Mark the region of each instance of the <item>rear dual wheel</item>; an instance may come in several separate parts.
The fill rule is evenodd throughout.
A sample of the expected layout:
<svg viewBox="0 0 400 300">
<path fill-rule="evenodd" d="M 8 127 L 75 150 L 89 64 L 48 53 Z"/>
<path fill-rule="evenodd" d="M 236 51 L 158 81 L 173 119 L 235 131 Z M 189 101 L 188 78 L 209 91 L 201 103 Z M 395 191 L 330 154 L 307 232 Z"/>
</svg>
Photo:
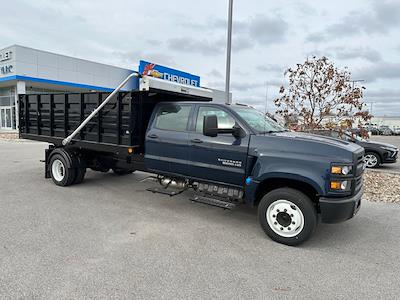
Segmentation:
<svg viewBox="0 0 400 300">
<path fill-rule="evenodd" d="M 267 193 L 261 200 L 258 209 L 258 215 L 261 226 L 266 234 L 273 240 L 280 243 L 292 246 L 298 245 L 306 241 L 312 236 L 317 224 L 317 213 L 313 203 L 306 195 L 297 190 L 289 188 L 280 188 Z"/>
<path fill-rule="evenodd" d="M 61 186 L 68 186 L 74 184 L 80 184 L 84 179 L 84 177 L 87 169 L 81 166 L 76 168 L 69 167 L 69 164 L 64 156 L 58 153 L 56 153 L 51 157 L 49 165 L 50 167 L 50 174 L 53 181 L 56 185 Z M 76 159 L 75 157 L 71 159 Z"/>
</svg>

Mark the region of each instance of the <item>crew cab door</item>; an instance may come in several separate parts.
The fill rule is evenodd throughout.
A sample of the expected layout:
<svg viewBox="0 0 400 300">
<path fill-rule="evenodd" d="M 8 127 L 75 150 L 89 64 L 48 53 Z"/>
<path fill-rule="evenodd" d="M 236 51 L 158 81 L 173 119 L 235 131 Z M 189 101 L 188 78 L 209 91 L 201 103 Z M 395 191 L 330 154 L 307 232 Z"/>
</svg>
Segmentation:
<svg viewBox="0 0 400 300">
<path fill-rule="evenodd" d="M 192 106 L 188 104 L 170 103 L 161 104 L 156 107 L 154 116 L 146 135 L 145 148 L 145 160 L 146 168 L 152 171 L 163 173 L 170 173 L 188 175 L 189 143 L 189 136 L 188 127 Z"/>
<path fill-rule="evenodd" d="M 189 171 L 192 177 L 203 179 L 210 181 L 225 183 L 241 186 L 244 184 L 246 163 L 249 140 L 249 134 L 242 138 L 236 138 L 230 133 L 219 134 L 215 137 L 211 137 L 203 135 L 203 128 L 204 116 L 209 115 L 217 115 L 218 129 L 232 129 L 233 126 L 238 125 L 233 115 L 227 110 L 221 107 L 208 105 L 198 105 L 195 114 L 194 123 L 192 126 L 190 134 L 189 163 Z"/>
</svg>

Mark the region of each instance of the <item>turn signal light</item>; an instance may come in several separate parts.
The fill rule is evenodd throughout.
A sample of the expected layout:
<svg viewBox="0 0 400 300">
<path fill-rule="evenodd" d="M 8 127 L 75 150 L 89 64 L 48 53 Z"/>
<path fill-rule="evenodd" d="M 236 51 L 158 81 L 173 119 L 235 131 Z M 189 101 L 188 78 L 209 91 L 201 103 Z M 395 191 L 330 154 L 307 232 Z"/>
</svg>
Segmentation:
<svg viewBox="0 0 400 300">
<path fill-rule="evenodd" d="M 341 188 L 341 182 L 337 181 L 331 181 L 331 182 L 330 186 L 332 190 L 340 190 Z"/>
<path fill-rule="evenodd" d="M 332 166 L 331 169 L 331 173 L 334 174 L 341 174 L 342 172 L 342 168 L 338 166 Z"/>
</svg>

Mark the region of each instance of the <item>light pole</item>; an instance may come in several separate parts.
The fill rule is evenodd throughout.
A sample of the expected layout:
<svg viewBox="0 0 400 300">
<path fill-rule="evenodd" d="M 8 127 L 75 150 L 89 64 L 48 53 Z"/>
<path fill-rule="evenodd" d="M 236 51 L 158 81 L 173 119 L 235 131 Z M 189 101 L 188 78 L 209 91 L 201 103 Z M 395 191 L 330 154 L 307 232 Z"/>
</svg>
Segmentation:
<svg viewBox="0 0 400 300">
<path fill-rule="evenodd" d="M 227 47 L 226 68 L 225 96 L 226 98 L 225 102 L 229 104 L 231 103 L 230 94 L 230 83 L 231 63 L 232 39 L 232 26 L 233 20 L 232 22 L 233 16 L 233 0 L 229 0 L 228 19 L 228 26 Z"/>
</svg>

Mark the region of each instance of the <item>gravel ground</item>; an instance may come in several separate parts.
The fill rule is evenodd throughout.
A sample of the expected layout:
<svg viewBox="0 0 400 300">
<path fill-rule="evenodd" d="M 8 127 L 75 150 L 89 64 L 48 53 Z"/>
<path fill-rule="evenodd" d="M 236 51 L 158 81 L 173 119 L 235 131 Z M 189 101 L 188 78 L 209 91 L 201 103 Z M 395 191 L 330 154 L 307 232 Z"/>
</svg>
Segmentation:
<svg viewBox="0 0 400 300">
<path fill-rule="evenodd" d="M 10 132 L 0 132 L 0 139 L 9 140 L 17 140 L 18 138 L 18 133 Z"/>
<path fill-rule="evenodd" d="M 400 203 L 400 174 L 396 174 L 386 173 L 375 171 L 368 171 L 364 174 L 364 183 L 365 189 L 364 198 L 370 201 L 378 202 Z"/>
</svg>

